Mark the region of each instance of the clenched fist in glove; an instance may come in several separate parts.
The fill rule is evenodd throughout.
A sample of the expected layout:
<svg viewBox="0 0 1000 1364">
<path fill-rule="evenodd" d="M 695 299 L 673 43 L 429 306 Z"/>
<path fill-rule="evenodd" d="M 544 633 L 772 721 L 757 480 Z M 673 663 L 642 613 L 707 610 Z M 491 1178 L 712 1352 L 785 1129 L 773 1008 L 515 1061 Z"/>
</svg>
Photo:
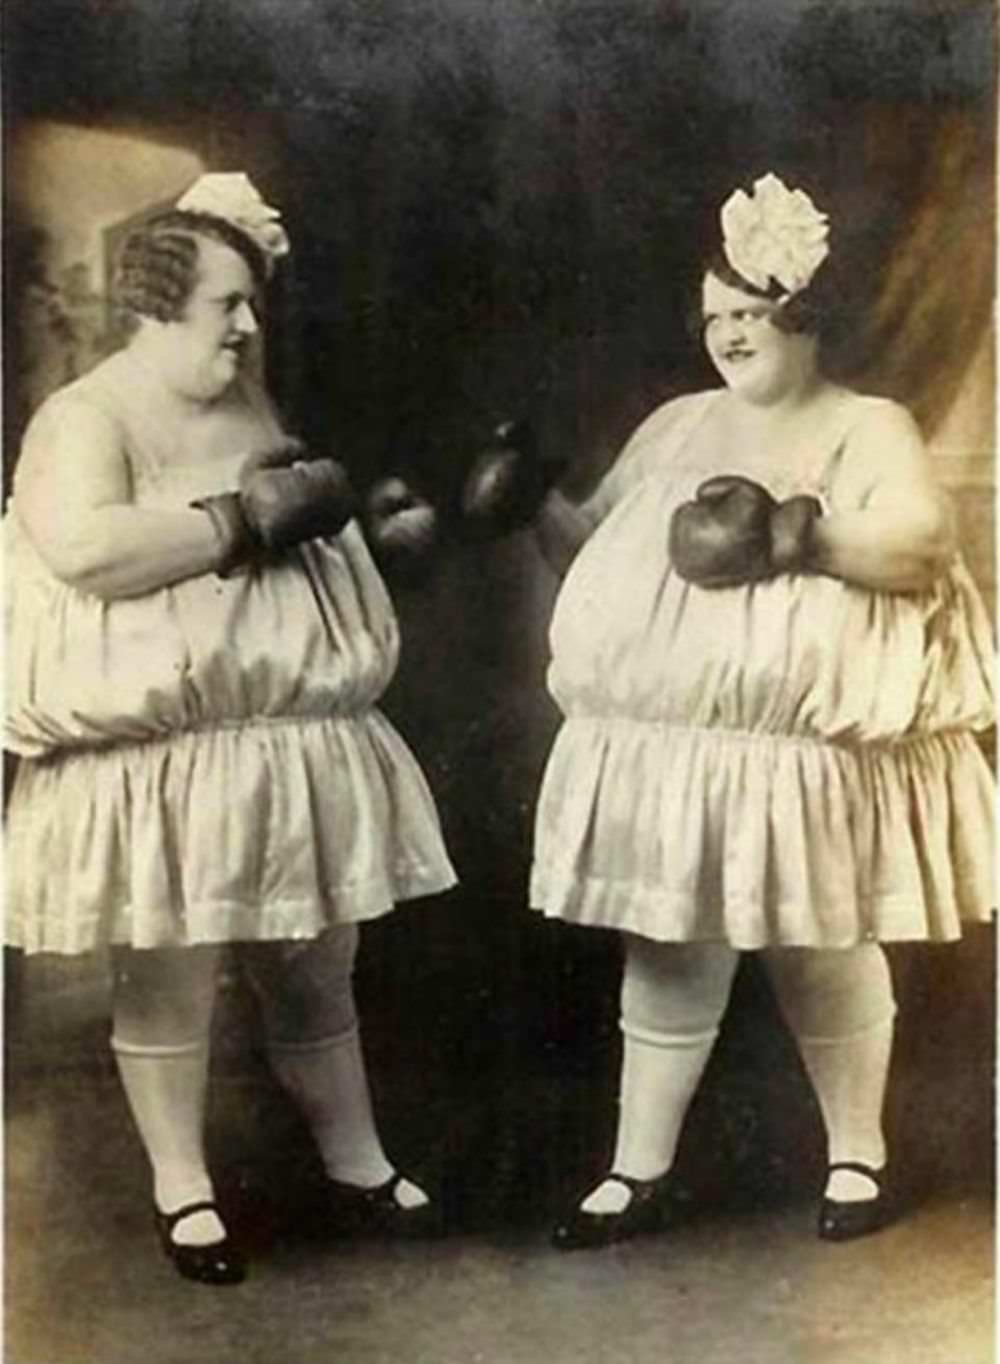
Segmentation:
<svg viewBox="0 0 1000 1364">
<path fill-rule="evenodd" d="M 460 511 L 460 533 L 467 539 L 484 540 L 501 536 L 527 525 L 534 519 L 546 495 L 565 470 L 565 462 L 541 460 L 533 433 L 525 422 L 507 421 L 495 428 L 490 445 L 475 459 L 462 491 Z"/>
<path fill-rule="evenodd" d="M 264 554 L 274 553 L 308 540 L 337 534 L 356 512 L 356 499 L 344 468 L 332 458 L 309 458 L 301 442 L 292 440 L 249 458 L 240 472 L 238 491 L 207 497 L 193 504 L 210 514 L 223 549 L 217 572 L 224 575 Z"/>
<path fill-rule="evenodd" d="M 814 524 L 822 509 L 816 497 L 800 495 L 779 503 L 766 489 L 748 478 L 732 475 L 714 477 L 699 485 L 694 499 L 679 506 L 672 517 L 669 532 L 669 552 L 674 569 L 685 579 L 702 587 L 721 587 L 742 584 L 808 568 L 812 557 Z"/>
<path fill-rule="evenodd" d="M 363 523 L 369 547 L 386 576 L 407 583 L 414 583 L 424 578 L 432 565 L 434 549 L 438 540 L 438 520 L 436 511 L 429 501 L 410 487 L 400 476 L 390 476 L 375 483 L 366 497 L 363 512 Z"/>
</svg>

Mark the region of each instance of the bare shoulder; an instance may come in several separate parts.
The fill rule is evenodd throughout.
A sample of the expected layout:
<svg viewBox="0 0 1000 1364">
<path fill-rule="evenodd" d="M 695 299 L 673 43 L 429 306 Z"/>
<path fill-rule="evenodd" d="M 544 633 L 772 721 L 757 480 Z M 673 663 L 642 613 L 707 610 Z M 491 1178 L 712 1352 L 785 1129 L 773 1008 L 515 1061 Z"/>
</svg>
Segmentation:
<svg viewBox="0 0 1000 1364">
<path fill-rule="evenodd" d="M 50 497 L 55 486 L 62 494 L 89 501 L 92 494 L 102 500 L 110 494 L 119 496 L 131 481 L 122 428 L 106 408 L 90 396 L 84 386 L 74 383 L 50 395 L 37 409 L 26 430 L 15 472 L 14 500 L 22 511 L 29 510 L 41 489 Z"/>
<path fill-rule="evenodd" d="M 706 403 L 716 397 L 720 390 L 696 392 L 671 399 L 658 406 L 641 422 L 610 466 L 596 489 L 582 509 L 594 525 L 598 523 L 631 489 L 671 459 L 677 436 L 683 432 L 688 422 L 695 424 Z"/>
<path fill-rule="evenodd" d="M 929 456 L 921 431 L 914 417 L 903 404 L 886 397 L 850 393 L 849 397 L 848 420 L 841 466 L 836 480 L 841 492 L 850 501 L 863 505 L 876 496 L 933 496 L 935 491 Z"/>
<path fill-rule="evenodd" d="M 702 411 L 707 404 L 715 399 L 722 390 L 713 389 L 696 391 L 669 399 L 651 411 L 633 432 L 626 445 L 625 450 L 658 439 L 666 434 L 678 424 Z"/>
<path fill-rule="evenodd" d="M 916 420 L 904 405 L 888 397 L 863 394 L 844 390 L 848 414 L 847 444 L 855 447 L 880 443 L 887 446 L 898 444 L 907 450 L 922 449 L 924 442 Z"/>
<path fill-rule="evenodd" d="M 42 402 L 30 420 L 25 435 L 25 444 L 34 444 L 45 440 L 69 438 L 78 427 L 83 434 L 103 433 L 112 438 L 117 438 L 118 424 L 104 405 L 96 401 L 77 381 L 54 392 Z"/>
</svg>

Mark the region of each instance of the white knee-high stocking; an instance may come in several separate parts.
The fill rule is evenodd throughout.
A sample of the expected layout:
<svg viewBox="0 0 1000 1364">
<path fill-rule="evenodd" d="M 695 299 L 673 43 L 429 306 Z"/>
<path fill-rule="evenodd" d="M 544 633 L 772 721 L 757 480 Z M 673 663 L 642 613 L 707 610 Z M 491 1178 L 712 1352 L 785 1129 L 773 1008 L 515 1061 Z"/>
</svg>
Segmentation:
<svg viewBox="0 0 1000 1364">
<path fill-rule="evenodd" d="M 847 1160 L 860 1161 L 879 1171 L 886 1162 L 886 1147 L 882 1123 L 882 1113 L 888 1078 L 893 1037 L 893 1019 L 888 1019 L 852 1037 L 833 1040 L 799 1037 L 797 1041 L 804 1065 L 815 1091 L 827 1134 L 829 1164 Z M 871 1182 L 859 1173 L 841 1170 L 832 1172 L 826 1190 L 828 1196 L 841 1201 L 871 1198 L 873 1193 Z"/>
<path fill-rule="evenodd" d="M 213 1199 L 213 1189 L 205 1162 L 204 1135 L 210 1030 L 219 948 L 208 946 L 139 950 L 120 948 L 113 952 L 113 1034 L 111 1043 L 126 1096 L 152 1168 L 156 1207 L 168 1214 L 189 1203 Z M 225 1230 L 214 1212 L 200 1212 L 182 1220 L 171 1233 L 176 1242 L 207 1245 L 222 1238 Z"/>
<path fill-rule="evenodd" d="M 189 1203 L 213 1199 L 214 1193 L 205 1158 L 204 1130 L 208 1068 L 208 1039 L 174 1045 L 144 1045 L 113 1038 L 111 1043 L 127 1100 L 152 1168 L 156 1207 L 167 1214 Z M 203 1211 L 182 1220 L 173 1231 L 174 1240 L 186 1244 L 209 1244 L 224 1237 L 223 1225 L 213 1212 Z"/>
<path fill-rule="evenodd" d="M 275 1075 L 300 1108 L 319 1150 L 326 1171 L 331 1179 L 372 1189 L 386 1182 L 394 1172 L 384 1150 L 376 1127 L 359 1031 L 356 1025 L 339 1035 L 313 1041 L 293 1042 L 269 1040 L 269 1057 Z M 421 1190 L 404 1179 L 396 1189 L 396 1199 L 404 1206 L 415 1206 L 428 1200 Z"/>
<path fill-rule="evenodd" d="M 619 1121 L 614 1162 L 615 1171 L 644 1180 L 660 1177 L 672 1165 L 684 1118 L 708 1060 L 717 1036 L 717 1028 L 700 1035 L 662 1035 L 654 1041 L 629 1035 L 624 1037 Z"/>
<path fill-rule="evenodd" d="M 851 1159 L 880 1170 L 887 1160 L 882 1115 L 891 1059 L 895 1006 L 888 963 L 880 945 L 869 943 L 838 950 L 790 949 L 769 951 L 765 955 L 775 993 L 795 1037 L 806 1070 L 816 1094 L 827 1135 L 829 1164 Z M 827 1195 L 841 1202 L 873 1197 L 872 1181 L 857 1172 L 833 1171 L 827 1185 Z"/>
<path fill-rule="evenodd" d="M 633 937 L 627 940 L 622 995 L 623 1050 L 618 1128 L 613 1171 L 643 1180 L 657 1178 L 672 1166 L 685 1114 L 711 1054 L 739 955 L 727 947 L 715 944 L 661 944 Z M 604 1181 L 581 1205 L 587 1213 L 619 1212 L 629 1200 L 628 1190 L 614 1181 Z"/>
</svg>

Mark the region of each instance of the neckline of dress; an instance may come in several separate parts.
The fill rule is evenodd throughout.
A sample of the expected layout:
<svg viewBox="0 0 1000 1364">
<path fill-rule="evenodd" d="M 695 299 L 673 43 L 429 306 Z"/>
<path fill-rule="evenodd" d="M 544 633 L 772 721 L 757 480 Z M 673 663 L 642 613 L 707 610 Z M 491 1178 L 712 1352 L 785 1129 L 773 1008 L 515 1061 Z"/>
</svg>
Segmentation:
<svg viewBox="0 0 1000 1364">
<path fill-rule="evenodd" d="M 764 468 L 772 475 L 777 474 L 791 481 L 806 480 L 824 484 L 829 470 L 839 457 L 853 423 L 849 411 L 855 404 L 863 401 L 863 395 L 838 384 L 831 384 L 834 393 L 825 417 L 820 419 L 816 431 L 800 446 L 807 458 L 800 457 L 794 462 L 787 461 L 769 444 L 761 455 L 741 453 L 739 463 L 747 469 Z M 709 391 L 710 399 L 703 408 L 700 419 L 688 433 L 687 441 L 691 440 L 713 411 L 719 409 L 730 392 L 725 386 Z"/>
</svg>

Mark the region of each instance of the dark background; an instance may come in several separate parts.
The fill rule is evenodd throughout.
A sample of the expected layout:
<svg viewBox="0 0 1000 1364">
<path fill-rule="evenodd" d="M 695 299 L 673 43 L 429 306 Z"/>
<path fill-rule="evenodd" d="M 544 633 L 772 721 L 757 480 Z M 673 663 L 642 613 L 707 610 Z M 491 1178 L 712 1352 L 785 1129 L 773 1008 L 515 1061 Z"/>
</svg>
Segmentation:
<svg viewBox="0 0 1000 1364">
<path fill-rule="evenodd" d="M 5 108 L 8 146 L 40 119 L 118 129 L 197 151 L 212 169 L 244 169 L 283 212 L 295 253 L 271 297 L 270 379 L 291 426 L 338 452 L 361 480 L 401 466 L 446 505 L 493 422 L 512 413 L 531 418 L 546 452 L 570 456 L 569 490 L 587 490 L 638 419 L 670 393 L 712 381 L 684 325 L 701 251 L 722 198 L 770 170 L 808 188 L 832 216 L 834 249 L 853 323 L 829 361 L 837 374 L 910 403 L 931 438 L 954 400 L 989 318 L 993 291 L 993 13 L 989 3 L 588 0 L 9 0 L 5 8 Z M 462 888 L 368 928 L 358 982 L 375 1085 L 389 1140 L 404 1159 L 446 1180 L 466 1222 L 529 1219 L 599 1167 L 613 1128 L 618 956 L 613 936 L 546 923 L 525 910 L 534 798 L 558 716 L 545 693 L 546 625 L 557 586 L 526 535 L 491 548 L 448 548 L 428 585 L 397 594 L 405 654 L 385 706 L 419 756 L 436 795 Z M 993 939 L 981 927 L 956 946 L 891 949 L 902 1013 L 888 1119 L 911 1189 L 988 1184 L 992 1173 Z M 817 1185 L 824 1160 L 818 1115 L 754 961 L 747 961 L 717 1054 L 689 1122 L 682 1158 L 691 1181 L 728 1204 L 795 1196 Z M 39 1067 L 106 1073 L 103 964 L 23 962 L 8 962 L 8 1107 L 27 1102 Z M 235 967 L 221 996 L 218 1077 L 260 1076 L 247 1125 L 213 1132 L 220 1162 L 256 1181 L 309 1164 L 306 1142 L 261 1069 L 248 1001 Z M 7 474 L 27 412 L 18 366 L 23 298 L 37 249 L 8 194 L 5 288 Z M 990 514 L 965 504 L 973 564 L 991 592 Z"/>
</svg>

